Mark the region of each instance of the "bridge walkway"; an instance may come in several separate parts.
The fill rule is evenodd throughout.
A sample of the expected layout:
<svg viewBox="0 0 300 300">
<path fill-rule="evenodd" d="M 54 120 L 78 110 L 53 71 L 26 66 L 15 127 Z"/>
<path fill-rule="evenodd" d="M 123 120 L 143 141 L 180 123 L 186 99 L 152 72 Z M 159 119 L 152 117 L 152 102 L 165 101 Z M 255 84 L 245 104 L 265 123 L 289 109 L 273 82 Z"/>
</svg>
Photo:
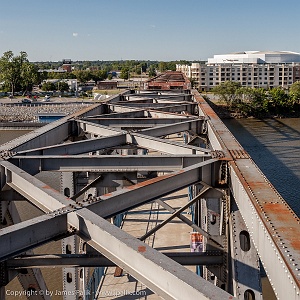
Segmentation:
<svg viewBox="0 0 300 300">
<path fill-rule="evenodd" d="M 124 300 L 139 299 L 155 300 L 162 299 L 151 291 L 143 284 L 132 277 L 124 269 L 122 276 L 114 277 L 116 267 L 108 267 L 98 293 L 98 299 L 120 299 Z M 191 228 L 177 218 L 175 218 L 145 240 L 148 245 L 161 251 L 168 252 L 186 252 L 190 251 L 190 236 Z M 165 220 L 171 214 L 156 202 L 153 202 L 137 208 L 127 213 L 123 223 L 122 229 L 127 232 L 136 237 L 140 237 L 158 224 Z M 179 208 L 186 204 L 188 200 L 187 188 L 160 199 L 174 208 Z M 191 220 L 191 215 L 185 211 L 183 214 Z M 195 266 L 188 266 L 189 269 L 195 272 Z M 128 295 L 133 292 L 136 295 Z"/>
</svg>

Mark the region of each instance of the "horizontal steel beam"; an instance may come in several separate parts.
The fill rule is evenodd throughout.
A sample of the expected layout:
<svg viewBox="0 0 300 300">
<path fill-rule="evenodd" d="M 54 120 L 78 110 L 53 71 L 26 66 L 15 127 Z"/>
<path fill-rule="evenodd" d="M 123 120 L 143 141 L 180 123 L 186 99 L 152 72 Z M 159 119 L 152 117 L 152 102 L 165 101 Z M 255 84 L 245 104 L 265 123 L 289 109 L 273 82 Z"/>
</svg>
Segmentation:
<svg viewBox="0 0 300 300">
<path fill-rule="evenodd" d="M 173 109 L 176 111 L 192 111 L 196 105 L 198 104 L 189 102 L 185 102 L 177 103 L 179 102 L 159 103 L 136 103 L 129 101 L 131 102 L 125 102 L 119 105 L 111 104 L 107 104 L 108 108 L 109 107 L 112 112 L 116 110 L 119 106 L 128 108 L 141 109 L 156 109 L 160 110 L 160 109 L 168 111 Z"/>
<path fill-rule="evenodd" d="M 85 120 L 99 119 L 110 118 L 108 119 L 112 119 L 137 118 L 169 118 L 173 119 L 175 118 L 179 119 L 186 118 L 196 118 L 195 116 L 178 114 L 174 113 L 151 109 L 146 109 L 141 110 L 141 109 L 136 108 L 129 111 L 123 112 L 113 112 L 109 114 L 104 114 L 96 116 L 96 115 L 85 118 Z"/>
<path fill-rule="evenodd" d="M 153 291 L 165 299 L 175 299 L 179 300 L 194 299 L 213 299 L 217 300 L 222 299 L 234 299 L 234 297 L 198 276 L 194 273 L 165 256 L 112 224 L 86 209 L 82 209 L 76 213 L 78 220 L 76 227 L 81 238 L 87 241 L 94 248 L 116 264 L 122 268 L 126 269 L 130 274 L 143 283 Z"/>
<path fill-rule="evenodd" d="M 49 156 L 45 155 L 37 156 L 16 156 L 10 159 L 9 161 L 23 170 L 31 174 L 35 174 L 41 171 L 79 172 L 83 172 L 87 171 L 92 172 L 124 172 L 147 171 L 172 171 L 181 169 L 203 161 L 206 158 L 210 158 L 209 153 L 202 156 L 196 155 L 129 155 L 125 156 L 115 155 L 89 155 L 67 156 Z"/>
<path fill-rule="evenodd" d="M 44 255 L 27 255 L 8 260 L 6 263 L 7 267 L 12 269 L 21 268 L 31 268 L 52 267 L 54 266 L 59 267 L 63 267 L 67 266 L 72 267 L 108 267 L 117 266 L 115 264 L 103 255 L 75 254 L 56 254 L 52 255 L 46 254 Z M 178 263 L 182 265 L 215 265 L 222 264 L 224 259 L 222 251 L 211 251 L 207 252 L 162 252 L 162 254 L 170 258 Z"/>
<path fill-rule="evenodd" d="M 107 118 L 111 119 L 116 118 L 144 118 L 145 116 L 145 111 L 141 109 L 134 109 L 134 110 L 123 112 L 113 112 L 106 114 L 97 115 L 89 116 L 83 119 L 84 120 L 88 120 L 96 118 L 102 118 L 100 119 Z"/>
<path fill-rule="evenodd" d="M 107 126 L 121 128 L 119 127 L 130 128 L 147 128 L 155 126 L 157 126 L 165 124 L 172 124 L 184 121 L 186 121 L 187 117 L 161 118 L 108 118 L 104 118 L 90 117 L 88 120 L 97 124 L 99 124 Z"/>
<path fill-rule="evenodd" d="M 180 101 L 186 101 L 186 100 L 191 98 L 191 94 L 179 93 L 173 93 L 171 92 L 167 93 L 166 91 L 162 93 L 158 92 L 149 92 L 147 91 L 146 93 L 142 93 L 132 94 L 125 95 L 125 98 L 129 100 L 133 100 L 136 98 L 147 98 L 160 99 L 164 99 L 168 100 L 174 98 L 180 98 Z"/>
</svg>

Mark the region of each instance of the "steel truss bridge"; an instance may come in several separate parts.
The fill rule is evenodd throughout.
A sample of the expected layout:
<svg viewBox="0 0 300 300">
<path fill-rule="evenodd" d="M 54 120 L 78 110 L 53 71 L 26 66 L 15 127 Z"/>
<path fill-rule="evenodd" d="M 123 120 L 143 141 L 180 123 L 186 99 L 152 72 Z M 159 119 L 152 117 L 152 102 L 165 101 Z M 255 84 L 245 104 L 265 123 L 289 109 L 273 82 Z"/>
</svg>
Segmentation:
<svg viewBox="0 0 300 300">
<path fill-rule="evenodd" d="M 45 281 L 39 268 L 47 266 L 63 266 L 63 287 L 66 292 L 83 288 L 86 277 L 81 275 L 83 267 L 108 266 L 116 265 L 127 270 L 134 277 L 164 299 L 262 299 L 260 276 L 260 261 L 278 299 L 300 299 L 299 292 L 300 232 L 299 219 L 196 90 L 186 92 L 142 92 L 135 94 L 128 92 L 111 97 L 105 102 L 94 105 L 38 129 L 1 146 L 0 169 L 1 173 L 0 200 L 1 207 L 0 256 L 0 299 L 6 299 L 5 287 L 16 275 L 25 291 L 35 292 L 29 299 L 51 299 L 43 292 L 47 289 Z M 202 253 L 161 253 L 142 241 L 174 218 L 178 218 L 204 237 L 204 248 Z M 171 212 L 170 216 L 140 239 L 135 238 L 110 222 L 115 217 L 134 208 L 155 201 Z M 191 190 L 192 198 L 181 209 L 174 209 L 162 201 L 161 197 L 187 187 Z M 26 200 L 39 208 L 45 214 L 21 222 L 16 202 Z M 47 253 L 41 256 L 34 255 L 33 249 L 54 240 L 62 240 L 62 254 Z M 60 173 L 60 191 L 54 189 L 34 176 L 44 171 L 54 171 Z M 202 276 L 193 273 L 183 265 L 201 265 Z M 190 206 L 195 216 L 193 222 L 181 213 Z M 78 295 L 65 293 L 64 299 L 77 299 Z"/>
</svg>

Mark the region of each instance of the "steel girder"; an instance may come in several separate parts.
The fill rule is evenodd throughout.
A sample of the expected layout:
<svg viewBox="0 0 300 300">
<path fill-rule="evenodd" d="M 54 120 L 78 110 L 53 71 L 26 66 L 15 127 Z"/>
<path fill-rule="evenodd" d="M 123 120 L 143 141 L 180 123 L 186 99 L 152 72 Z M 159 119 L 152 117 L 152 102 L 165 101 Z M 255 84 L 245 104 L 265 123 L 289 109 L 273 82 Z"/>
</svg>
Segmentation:
<svg viewBox="0 0 300 300">
<path fill-rule="evenodd" d="M 103 255 L 81 254 L 56 254 L 52 255 L 46 254 L 44 255 L 41 254 L 37 255 L 22 255 L 22 256 L 7 260 L 6 265 L 7 267 L 12 269 L 25 268 L 35 268 L 59 266 L 63 267 L 67 266 L 72 267 L 107 267 L 116 266 L 115 264 Z M 176 262 L 182 265 L 215 265 L 223 263 L 223 251 L 209 251 L 207 252 L 160 252 L 164 255 L 170 258 Z"/>
<path fill-rule="evenodd" d="M 259 255 L 271 284 L 278 299 L 300 299 L 300 274 L 298 264 L 300 262 L 299 239 L 299 227 L 300 221 L 290 208 L 266 179 L 250 160 L 245 159 L 230 164 L 231 182 L 231 187 L 235 199 L 248 229 L 250 236 Z"/>
<path fill-rule="evenodd" d="M 156 171 L 165 172 L 179 170 L 186 167 L 191 166 L 205 159 L 209 159 L 210 155 L 207 154 L 200 157 L 193 155 L 128 155 L 124 156 L 114 155 L 75 155 L 61 156 L 57 155 L 49 156 L 45 155 L 19 156 L 15 156 L 9 161 L 30 174 L 36 174 L 41 171 L 79 172 L 125 172 L 148 171 Z"/>
<path fill-rule="evenodd" d="M 102 149 L 105 149 L 126 144 L 126 134 L 120 134 L 118 135 L 110 136 L 108 137 L 98 138 L 69 143 L 33 149 L 17 152 L 20 154 L 27 155 L 25 154 L 36 155 L 70 155 L 86 153 L 91 152 L 98 151 Z"/>
<path fill-rule="evenodd" d="M 167 299 L 174 299 L 176 294 L 176 299 L 186 299 L 186 295 L 191 295 L 195 294 L 200 299 L 208 299 L 212 286 L 203 292 L 198 283 L 199 278 L 186 269 L 181 267 L 171 260 L 166 262 L 164 256 L 141 242 L 135 243 L 136 239 L 125 233 L 121 230 L 110 224 L 94 213 L 90 209 L 93 209 L 93 205 L 88 206 L 89 209 L 77 207 L 71 206 L 60 209 L 56 212 L 8 227 L 2 230 L 1 243 L 8 245 L 0 250 L 0 257 L 3 259 L 10 255 L 15 255 L 35 245 L 39 245 L 68 232 L 67 227 L 67 222 L 84 239 L 88 241 L 97 250 L 102 252 L 110 259 L 119 265 L 130 270 L 132 274 L 160 295 L 162 295 Z M 226 292 L 219 290 L 212 292 L 215 296 L 210 299 L 232 299 Z M 160 270 L 161 274 L 165 279 L 169 278 L 167 285 L 159 284 L 155 269 Z M 123 249 L 123 257 L 118 253 L 113 253 L 112 249 L 119 244 Z M 21 182 L 20 178 L 13 175 L 7 176 L 12 183 L 16 182 L 16 186 Z M 9 168 L 7 161 L 1 164 L 8 169 L 12 173 L 17 170 L 15 166 Z M 132 267 L 132 255 L 138 261 L 143 262 Z M 169 270 L 170 266 L 175 271 L 176 277 Z M 103 238 L 104 230 L 109 238 Z M 59 203 L 64 202 L 65 198 L 57 200 Z M 146 265 L 148 272 L 142 272 Z M 160 260 L 153 260 L 153 256 Z M 51 192 L 46 191 L 46 194 L 51 194 Z M 208 285 L 204 280 L 203 285 Z M 129 192 L 129 198 L 133 195 Z M 44 232 L 47 227 L 47 234 Z M 34 183 L 39 185 L 39 181 Z M 100 229 L 101 225 L 105 228 Z M 28 231 L 26 235 L 23 232 Z M 125 248 L 129 250 L 128 254 Z M 26 239 L 29 237 L 30 242 Z M 38 187 L 41 189 L 46 187 Z M 53 229 L 49 232 L 49 228 Z M 165 268 L 162 264 L 166 264 Z"/>
<path fill-rule="evenodd" d="M 111 217 L 147 202 L 168 194 L 200 181 L 211 181 L 211 165 L 218 164 L 218 159 L 210 159 L 205 161 L 162 176 L 139 183 L 135 185 L 123 188 L 114 192 L 97 197 L 96 202 L 81 203 L 75 204 L 67 197 L 61 194 L 36 178 L 26 173 L 17 167 L 6 161 L 0 162 L 1 166 L 4 168 L 7 175 L 7 180 L 6 184 L 16 190 L 38 207 L 45 212 L 49 212 L 66 207 L 77 207 L 88 206 L 90 210 L 100 215 L 105 218 Z M 140 195 L 143 195 L 142 199 Z"/>
<path fill-rule="evenodd" d="M 23 151 L 20 151 L 19 154 L 24 155 L 72 155 L 93 152 L 114 147 L 118 147 L 122 148 L 123 145 L 130 144 L 143 148 L 151 149 L 171 154 L 204 154 L 210 152 L 210 150 L 199 147 L 183 144 L 145 135 L 136 133 L 127 134 L 123 133 L 117 135 L 91 139 L 77 142 L 69 143 L 46 147 Z"/>
<path fill-rule="evenodd" d="M 67 216 L 67 211 L 64 212 L 60 211 L 59 212 L 55 212 L 44 215 L 4 228 L 0 230 L 1 235 L 0 238 L 1 243 L 0 252 L 0 261 L 3 261 L 10 257 L 21 254 L 27 250 L 32 249 L 38 246 L 56 239 L 62 238 L 64 236 L 68 233 Z"/>
<path fill-rule="evenodd" d="M 165 111 L 170 112 L 179 112 L 179 113 L 183 112 L 187 112 L 191 114 L 193 114 L 197 105 L 196 103 L 190 103 L 188 102 L 179 104 L 178 102 L 166 103 L 128 103 L 126 102 L 121 105 L 117 105 L 113 104 L 108 105 L 108 106 L 112 112 L 113 111 L 124 110 L 124 106 L 129 111 L 146 108 L 144 109 L 152 109 Z"/>
<path fill-rule="evenodd" d="M 0 154 L 10 151 L 14 152 L 37 148 L 50 146 L 51 145 L 60 143 L 65 140 L 68 136 L 72 134 L 72 123 L 67 121 L 76 118 L 80 115 L 83 117 L 87 114 L 96 112 L 101 114 L 103 105 L 93 105 L 91 106 L 71 115 L 65 117 L 55 122 L 46 125 L 16 139 L 10 142 L 0 146 Z"/>
<path fill-rule="evenodd" d="M 189 120 L 189 119 L 182 122 L 178 122 L 174 124 L 169 124 L 160 126 L 156 126 L 152 128 L 143 129 L 138 133 L 148 136 L 157 137 L 166 136 L 177 133 L 184 132 L 191 132 L 196 135 L 204 133 L 203 130 L 205 124 L 207 120 L 203 117 L 199 117 L 201 118 Z M 81 129 L 85 132 L 90 133 L 96 135 L 105 136 L 109 136 L 115 134 L 125 133 L 127 132 L 116 128 L 107 127 L 102 125 L 80 120 L 76 120 L 76 122 Z M 136 133 L 132 132 L 130 133 L 134 135 Z M 207 148 L 206 151 L 210 151 Z"/>
<path fill-rule="evenodd" d="M 300 220 L 288 205 L 258 168 L 241 146 L 235 139 L 223 123 L 199 94 L 195 93 L 195 99 L 199 104 L 201 115 L 210 116 L 207 129 L 207 133 L 211 144 L 214 148 L 221 149 L 229 161 L 229 167 L 230 189 L 236 202 L 254 245 L 258 253 L 276 296 L 279 299 L 300 299 L 300 271 L 299 267 L 300 257 L 299 237 L 300 233 Z"/>
<path fill-rule="evenodd" d="M 209 283 L 203 279 L 147 245 L 106 221 L 97 215 L 86 209 L 83 209 L 76 213 L 78 220 L 78 227 L 80 237 L 91 243 L 89 244 L 119 266 L 129 271 L 134 277 L 138 279 L 156 293 L 166 299 L 180 299 L 184 300 L 189 299 L 235 299 L 231 295 Z"/>
</svg>

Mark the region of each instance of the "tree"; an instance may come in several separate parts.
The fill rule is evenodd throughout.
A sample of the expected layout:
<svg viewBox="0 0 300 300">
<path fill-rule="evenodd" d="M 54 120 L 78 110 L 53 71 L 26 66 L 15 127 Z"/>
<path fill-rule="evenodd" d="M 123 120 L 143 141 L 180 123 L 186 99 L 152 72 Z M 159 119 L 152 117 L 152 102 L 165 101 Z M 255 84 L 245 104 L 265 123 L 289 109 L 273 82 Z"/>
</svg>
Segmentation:
<svg viewBox="0 0 300 300">
<path fill-rule="evenodd" d="M 123 67 L 121 70 L 120 78 L 125 79 L 123 80 L 127 80 L 129 77 L 129 68 L 127 67 Z"/>
<path fill-rule="evenodd" d="M 19 56 L 14 56 L 13 52 L 11 51 L 6 51 L 0 59 L 0 77 L 6 84 L 10 85 L 12 94 L 13 96 L 16 90 L 16 89 L 21 87 L 22 70 L 23 70 L 25 63 L 29 63 L 27 57 L 27 53 L 22 51 Z"/>
<path fill-rule="evenodd" d="M 246 114 L 256 115 L 257 116 L 261 116 L 268 112 L 268 106 L 269 100 L 265 89 L 261 88 L 241 87 L 238 91 L 238 92 L 241 96 L 242 101 L 241 106 L 242 111 Z"/>
<path fill-rule="evenodd" d="M 80 70 L 79 71 L 75 71 L 72 73 L 76 76 L 77 80 L 81 83 L 84 83 L 92 79 L 92 75 L 90 71 Z"/>
<path fill-rule="evenodd" d="M 160 72 L 165 72 L 167 69 L 167 63 L 165 62 L 159 62 L 159 63 L 158 67 Z"/>
<path fill-rule="evenodd" d="M 67 83 L 63 81 L 60 81 L 62 82 L 58 82 L 55 86 L 55 89 L 61 91 L 61 92 L 66 91 L 70 90 L 69 89 L 69 87 L 68 83 Z"/>
<path fill-rule="evenodd" d="M 31 91 L 34 84 L 37 83 L 38 83 L 38 79 L 39 79 L 37 67 L 33 64 L 28 62 L 25 62 L 22 67 L 21 72 L 21 82 L 22 90 L 25 92 Z"/>
<path fill-rule="evenodd" d="M 298 81 L 294 83 L 290 86 L 289 93 L 291 100 L 295 103 L 299 103 L 300 101 L 300 82 Z"/>
<path fill-rule="evenodd" d="M 292 101 L 287 93 L 280 87 L 275 87 L 269 90 L 269 94 L 271 99 L 270 104 L 272 111 L 273 109 L 275 113 L 279 113 L 283 111 L 290 110 L 293 105 L 293 101 Z"/>
<path fill-rule="evenodd" d="M 240 95 L 239 90 L 241 86 L 240 83 L 236 82 L 228 81 L 226 81 L 215 87 L 212 90 L 212 92 L 220 97 L 223 102 L 230 108 L 234 107 L 240 100 Z"/>
<path fill-rule="evenodd" d="M 45 91 L 52 91 L 56 90 L 56 87 L 54 83 L 52 82 L 46 82 L 42 84 L 42 90 Z"/>
<path fill-rule="evenodd" d="M 157 75 L 156 70 L 154 65 L 152 65 L 149 67 L 148 76 L 151 77 L 155 77 Z"/>
</svg>

